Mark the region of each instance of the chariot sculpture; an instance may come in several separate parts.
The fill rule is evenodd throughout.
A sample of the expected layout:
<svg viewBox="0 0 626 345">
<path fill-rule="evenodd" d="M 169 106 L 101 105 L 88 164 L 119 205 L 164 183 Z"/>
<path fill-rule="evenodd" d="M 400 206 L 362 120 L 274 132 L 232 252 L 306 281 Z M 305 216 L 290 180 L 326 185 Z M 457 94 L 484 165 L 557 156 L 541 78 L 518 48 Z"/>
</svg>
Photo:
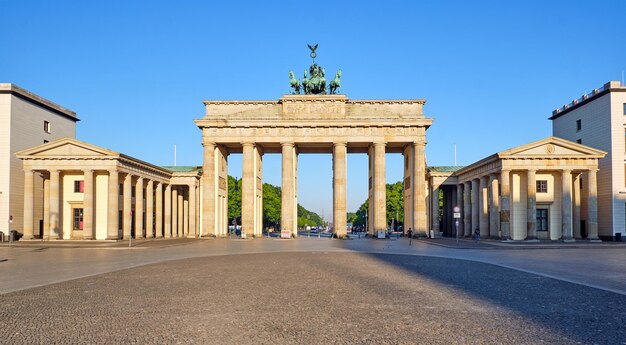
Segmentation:
<svg viewBox="0 0 626 345">
<path fill-rule="evenodd" d="M 290 85 L 292 89 L 292 94 L 301 94 L 301 90 L 306 95 L 313 95 L 336 94 L 340 86 L 341 69 L 338 70 L 334 78 L 330 83 L 327 90 L 327 85 L 325 75 L 325 69 L 316 63 L 315 64 L 316 51 L 318 44 L 312 45 L 307 45 L 311 51 L 310 55 L 313 61 L 308 71 L 304 71 L 302 82 L 295 78 L 293 71 L 289 71 Z"/>
</svg>

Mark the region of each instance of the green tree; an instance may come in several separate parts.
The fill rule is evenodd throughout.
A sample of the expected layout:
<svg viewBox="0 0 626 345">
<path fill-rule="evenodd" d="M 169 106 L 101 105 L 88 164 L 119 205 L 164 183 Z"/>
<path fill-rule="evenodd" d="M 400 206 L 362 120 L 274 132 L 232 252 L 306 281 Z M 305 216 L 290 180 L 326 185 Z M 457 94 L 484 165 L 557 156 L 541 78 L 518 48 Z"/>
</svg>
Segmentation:
<svg viewBox="0 0 626 345">
<path fill-rule="evenodd" d="M 354 212 L 347 212 L 347 223 L 353 223 L 354 226 L 354 223 L 357 219 L 357 214 Z"/>
<path fill-rule="evenodd" d="M 279 223 L 281 214 L 281 190 L 280 188 L 264 182 L 263 187 L 263 213 L 264 221 L 266 225 L 275 226 Z"/>
<path fill-rule="evenodd" d="M 228 214 L 229 224 L 232 224 L 233 217 L 237 217 L 238 224 L 241 224 L 241 179 L 237 180 L 231 176 L 228 176 Z M 234 186 L 237 185 L 237 188 Z"/>
<path fill-rule="evenodd" d="M 401 183 L 400 181 L 393 184 L 386 184 L 386 208 L 387 212 L 386 217 L 387 224 L 391 224 L 391 219 L 396 219 L 397 222 L 402 223 L 404 222 L 404 200 L 403 195 L 404 193 L 402 181 Z"/>
</svg>

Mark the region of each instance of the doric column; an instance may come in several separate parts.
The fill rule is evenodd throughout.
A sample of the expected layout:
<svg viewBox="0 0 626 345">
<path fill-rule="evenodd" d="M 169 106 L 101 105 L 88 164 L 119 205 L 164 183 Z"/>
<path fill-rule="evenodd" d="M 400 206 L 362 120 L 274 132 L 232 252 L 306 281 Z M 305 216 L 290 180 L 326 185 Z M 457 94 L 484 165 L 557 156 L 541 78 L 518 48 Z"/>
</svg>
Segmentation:
<svg viewBox="0 0 626 345">
<path fill-rule="evenodd" d="M 562 239 L 565 241 L 573 241 L 572 216 L 572 196 L 571 192 L 572 186 L 572 179 L 571 170 L 565 168 L 562 172 Z"/>
<path fill-rule="evenodd" d="M 83 196 L 83 239 L 95 239 L 95 234 L 93 220 L 94 209 L 93 204 L 94 206 L 94 182 L 94 171 L 90 169 L 86 169 L 83 171 L 84 175 Z"/>
<path fill-rule="evenodd" d="M 119 175 L 117 170 L 113 169 L 109 171 L 108 185 L 107 216 L 107 240 L 113 240 L 118 239 L 119 225 Z"/>
<path fill-rule="evenodd" d="M 296 231 L 293 227 L 294 216 L 293 212 L 294 208 L 293 204 L 294 200 L 295 186 L 293 185 L 294 179 L 294 171 L 293 167 L 294 157 L 294 143 L 289 142 L 281 143 L 282 147 L 282 179 L 281 202 L 281 231 L 289 231 L 293 237 Z"/>
<path fill-rule="evenodd" d="M 43 184 L 43 235 L 42 233 L 43 239 L 49 239 L 50 231 L 50 212 L 49 208 L 50 192 L 50 181 L 49 177 L 44 177 Z"/>
<path fill-rule="evenodd" d="M 598 223 L 597 200 L 597 169 L 589 169 L 588 172 L 586 182 L 587 180 L 587 189 L 588 193 L 587 208 L 588 213 L 587 216 L 587 227 L 588 239 L 594 241 L 599 241 L 598 232 Z"/>
<path fill-rule="evenodd" d="M 164 233 L 165 238 L 172 238 L 172 187 L 169 183 L 165 188 L 165 192 L 164 194 L 165 198 L 164 205 L 164 211 L 165 219 L 164 223 L 165 231 L 165 235 Z"/>
<path fill-rule="evenodd" d="M 489 229 L 489 233 L 491 238 L 497 238 L 500 236 L 499 231 L 500 224 L 499 217 L 499 197 L 498 178 L 496 174 L 490 174 L 489 179 L 489 198 L 488 202 L 489 204 L 489 220 L 490 224 Z"/>
<path fill-rule="evenodd" d="M 254 188 L 255 184 L 254 153 L 254 144 L 251 142 L 243 142 L 242 166 L 242 187 L 241 204 L 242 234 L 251 237 L 254 235 L 255 211 L 254 207 L 255 201 L 255 192 Z"/>
<path fill-rule="evenodd" d="M 471 182 L 467 180 L 464 184 L 464 197 L 463 195 L 464 203 L 463 211 L 464 231 L 464 236 L 470 236 L 473 230 L 471 220 L 472 209 L 471 200 Z"/>
<path fill-rule="evenodd" d="M 527 235 L 526 240 L 534 240 L 537 238 L 536 217 L 536 169 L 528 169 L 527 174 Z"/>
<path fill-rule="evenodd" d="M 202 180 L 202 212 L 203 232 L 203 236 L 216 236 L 216 232 L 217 230 L 215 224 L 216 207 L 215 200 L 216 191 L 215 172 L 215 143 L 205 142 L 203 145 L 203 165 Z"/>
<path fill-rule="evenodd" d="M 60 174 L 59 170 L 50 170 L 50 198 L 49 202 L 50 216 L 50 239 L 59 239 L 60 231 L 60 226 L 59 222 L 60 216 L 59 193 L 59 186 Z"/>
<path fill-rule="evenodd" d="M 34 175 L 33 170 L 28 169 L 24 171 L 24 204 L 23 227 L 23 237 L 26 241 L 34 238 L 33 231 L 34 201 Z"/>
<path fill-rule="evenodd" d="M 581 173 L 576 173 L 573 177 L 573 197 L 572 201 L 573 205 L 572 210 L 573 208 L 573 237 L 576 239 L 582 239 L 581 232 L 581 192 L 580 183 Z"/>
<path fill-rule="evenodd" d="M 437 187 L 436 189 L 434 185 L 433 186 L 431 198 L 431 230 L 436 234 L 438 234 L 439 230 L 439 193 L 440 189 Z"/>
<path fill-rule="evenodd" d="M 123 210 L 122 214 L 123 232 L 123 239 L 128 239 L 131 235 L 132 209 L 132 175 L 128 173 L 124 176 L 123 187 Z"/>
<path fill-rule="evenodd" d="M 138 176 L 135 186 L 135 211 L 134 215 L 135 227 L 135 239 L 143 238 L 143 178 Z"/>
<path fill-rule="evenodd" d="M 179 237 L 178 230 L 178 186 L 172 186 L 171 189 L 171 236 L 174 237 Z"/>
<path fill-rule="evenodd" d="M 386 217 L 386 200 L 385 151 L 386 143 L 382 142 L 377 142 L 373 144 L 374 146 L 374 166 L 375 164 L 374 173 L 374 223 L 375 231 L 386 231 L 387 226 Z"/>
<path fill-rule="evenodd" d="M 471 217 L 471 233 L 474 233 L 475 229 L 479 228 L 479 217 L 481 209 L 479 205 L 479 196 L 481 193 L 479 189 L 479 179 L 471 179 L 471 211 L 472 209 Z"/>
<path fill-rule="evenodd" d="M 178 186 L 177 188 L 178 192 L 177 201 L 177 219 L 178 237 L 183 237 L 187 234 L 184 233 L 184 224 L 186 221 L 184 218 L 184 187 L 182 186 Z"/>
<path fill-rule="evenodd" d="M 154 195 L 153 184 L 153 180 L 147 180 L 146 189 L 146 200 L 145 215 L 146 213 L 145 222 L 146 238 L 153 238 L 154 236 L 153 222 L 154 222 L 154 210 L 153 206 L 154 202 L 153 195 Z"/>
<path fill-rule="evenodd" d="M 196 212 L 197 208 L 196 199 L 196 188 L 195 183 L 188 185 L 189 191 L 189 231 L 187 237 L 193 238 L 197 237 L 196 218 Z"/>
<path fill-rule="evenodd" d="M 427 220 L 426 197 L 426 175 L 425 146 L 424 142 L 413 142 L 413 169 L 412 176 L 413 188 L 412 192 L 413 196 L 413 206 L 414 234 L 427 237 Z"/>
<path fill-rule="evenodd" d="M 463 214 L 464 209 L 464 205 L 463 198 L 464 197 L 463 190 L 464 185 L 462 184 L 457 184 L 456 200 L 456 204 L 455 206 L 459 207 L 459 208 L 461 212 L 459 213 Z M 456 219 L 455 217 L 454 222 L 455 220 L 455 226 L 458 221 L 458 227 L 455 227 L 455 234 L 458 232 L 458 237 L 462 237 L 464 233 L 464 223 L 462 219 L 460 218 Z"/>
<path fill-rule="evenodd" d="M 488 208 L 489 206 L 487 201 L 488 197 L 488 176 L 482 176 L 479 180 L 479 222 L 480 236 L 484 238 L 488 237 L 490 233 L 489 230 L 489 212 Z"/>
<path fill-rule="evenodd" d="M 158 182 L 156 189 L 155 196 L 155 206 L 156 210 L 155 215 L 155 238 L 163 238 L 163 182 Z"/>
<path fill-rule="evenodd" d="M 183 233 L 185 237 L 188 237 L 189 233 L 189 194 L 188 189 L 187 191 L 183 185 L 181 188 L 183 211 L 183 217 L 182 215 L 183 223 Z"/>
<path fill-rule="evenodd" d="M 347 170 L 346 165 L 347 147 L 345 142 L 335 142 L 333 146 L 333 215 L 334 233 L 339 238 L 343 238 L 347 236 L 347 223 L 346 194 Z"/>
<path fill-rule="evenodd" d="M 503 240 L 510 240 L 510 170 L 504 170 L 504 168 L 501 172 L 501 178 L 500 183 L 501 187 L 500 204 L 500 223 L 501 235 Z"/>
</svg>

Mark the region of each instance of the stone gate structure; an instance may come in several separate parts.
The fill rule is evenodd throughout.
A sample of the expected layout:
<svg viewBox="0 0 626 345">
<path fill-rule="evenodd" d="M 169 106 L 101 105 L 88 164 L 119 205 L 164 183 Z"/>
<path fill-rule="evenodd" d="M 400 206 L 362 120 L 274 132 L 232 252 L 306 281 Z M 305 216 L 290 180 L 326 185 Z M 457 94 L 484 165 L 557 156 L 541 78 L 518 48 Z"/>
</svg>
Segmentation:
<svg viewBox="0 0 626 345">
<path fill-rule="evenodd" d="M 242 190 L 242 233 L 251 236 L 260 236 L 262 231 L 262 158 L 264 153 L 282 153 L 282 178 L 281 229 L 284 236 L 297 236 L 297 160 L 300 153 L 333 153 L 333 223 L 337 237 L 346 237 L 346 154 L 351 153 L 367 153 L 369 157 L 369 192 L 368 231 L 372 236 L 386 229 L 386 208 L 385 153 L 402 153 L 404 157 L 404 191 L 405 229 L 412 227 L 417 235 L 427 235 L 425 133 L 434 120 L 423 115 L 424 100 L 350 100 L 344 95 L 285 95 L 276 101 L 205 101 L 206 115 L 194 121 L 202 131 L 203 156 L 202 193 L 202 235 L 219 237 L 227 235 L 227 158 L 230 153 L 243 153 Z"/>
</svg>

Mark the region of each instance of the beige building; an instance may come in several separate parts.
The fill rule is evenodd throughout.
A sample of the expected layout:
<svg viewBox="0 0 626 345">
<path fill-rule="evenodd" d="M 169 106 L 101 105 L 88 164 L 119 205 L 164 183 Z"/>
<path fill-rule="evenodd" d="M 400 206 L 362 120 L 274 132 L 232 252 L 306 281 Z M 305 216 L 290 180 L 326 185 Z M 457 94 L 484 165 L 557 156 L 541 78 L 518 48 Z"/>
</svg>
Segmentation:
<svg viewBox="0 0 626 345">
<path fill-rule="evenodd" d="M 23 173 L 24 217 L 23 234 L 25 239 L 33 239 L 38 218 L 43 219 L 43 239 L 110 240 L 134 238 L 193 237 L 201 235 L 199 210 L 201 206 L 199 196 L 200 170 L 196 167 L 158 167 L 129 156 L 70 138 L 64 138 L 18 152 L 17 157 L 23 161 Z M 43 179 L 43 192 L 40 196 L 34 193 L 34 181 L 37 176 Z M 34 206 L 37 202 L 42 204 L 41 214 Z"/>
<path fill-rule="evenodd" d="M 599 229 L 599 236 L 609 239 L 618 233 L 624 234 L 626 230 L 626 127 L 626 87 L 616 80 L 607 83 L 602 87 L 582 96 L 558 109 L 554 110 L 551 117 L 554 136 L 584 144 L 608 152 L 606 156 L 599 161 L 598 183 Z"/>
<path fill-rule="evenodd" d="M 510 240 L 557 240 L 572 241 L 580 239 L 598 240 L 597 172 L 599 160 L 605 156 L 606 152 L 559 138 L 551 137 L 497 153 L 465 167 L 429 168 L 430 224 L 432 231 L 449 235 L 455 234 L 453 211 L 454 206 L 460 207 L 459 235 L 470 236 L 476 228 L 482 237 Z M 443 213 L 438 210 L 443 204 Z"/>
<path fill-rule="evenodd" d="M 202 131 L 204 151 L 202 184 L 203 188 L 203 228 L 209 229 L 209 236 L 222 236 L 226 228 L 226 185 L 227 157 L 229 153 L 243 153 L 242 190 L 242 232 L 250 236 L 260 236 L 262 221 L 262 158 L 265 153 L 282 153 L 281 235 L 285 237 L 297 236 L 297 162 L 299 154 L 314 153 L 328 153 L 333 155 L 333 222 L 337 237 L 346 236 L 346 193 L 347 173 L 346 156 L 350 153 L 363 153 L 369 156 L 369 234 L 384 237 L 386 225 L 385 153 L 395 152 L 404 154 L 404 189 L 405 228 L 411 227 L 420 235 L 427 235 L 425 154 L 426 132 L 433 120 L 423 115 L 424 100 L 352 100 L 343 95 L 285 95 L 278 100 L 270 101 L 205 101 L 206 112 L 204 117 L 195 121 Z"/>
<path fill-rule="evenodd" d="M 0 162 L 0 226 L 0 232 L 8 234 L 10 216 L 12 219 L 11 228 L 20 231 L 23 227 L 23 212 L 24 200 L 23 196 L 24 174 L 21 161 L 15 156 L 15 152 L 64 137 L 76 137 L 76 124 L 79 120 L 74 112 L 17 86 L 13 84 L 0 84 Z M 33 204 L 34 213 L 33 226 L 35 233 L 39 234 L 43 227 L 43 180 L 40 175 L 35 175 L 33 182 L 33 193 L 36 197 Z"/>
</svg>

